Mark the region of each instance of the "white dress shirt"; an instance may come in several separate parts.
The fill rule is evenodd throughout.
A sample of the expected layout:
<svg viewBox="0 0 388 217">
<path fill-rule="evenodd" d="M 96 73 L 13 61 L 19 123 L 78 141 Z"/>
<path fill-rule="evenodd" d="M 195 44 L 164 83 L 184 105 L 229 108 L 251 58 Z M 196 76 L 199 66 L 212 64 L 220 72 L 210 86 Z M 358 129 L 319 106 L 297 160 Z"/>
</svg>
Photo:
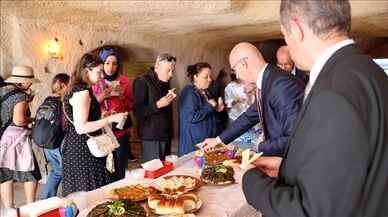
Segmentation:
<svg viewBox="0 0 388 217">
<path fill-rule="evenodd" d="M 296 67 L 294 66 L 291 72 L 292 75 L 296 76 Z"/>
<path fill-rule="evenodd" d="M 267 69 L 268 64 L 269 63 L 265 64 L 263 68 L 261 70 L 258 76 L 258 78 L 256 82 L 257 89 L 258 87 L 261 91 L 262 87 L 263 77 L 266 67 Z M 219 136 L 217 137 L 216 138 L 217 142 L 221 144 L 221 143 L 224 144 L 222 140 L 221 140 Z"/>
<path fill-rule="evenodd" d="M 317 79 L 321 71 L 326 63 L 335 52 L 340 49 L 350 44 L 354 44 L 354 40 L 350 39 L 346 39 L 335 44 L 327 49 L 314 63 L 311 69 L 310 74 L 309 82 L 307 84 L 305 90 L 305 94 L 304 99 L 306 99 Z"/>
<path fill-rule="evenodd" d="M 262 69 L 259 74 L 258 79 L 256 82 L 257 89 L 258 87 L 261 91 L 262 88 L 262 85 L 263 77 L 266 67 L 267 69 L 268 64 L 265 64 L 265 65 Z"/>
</svg>

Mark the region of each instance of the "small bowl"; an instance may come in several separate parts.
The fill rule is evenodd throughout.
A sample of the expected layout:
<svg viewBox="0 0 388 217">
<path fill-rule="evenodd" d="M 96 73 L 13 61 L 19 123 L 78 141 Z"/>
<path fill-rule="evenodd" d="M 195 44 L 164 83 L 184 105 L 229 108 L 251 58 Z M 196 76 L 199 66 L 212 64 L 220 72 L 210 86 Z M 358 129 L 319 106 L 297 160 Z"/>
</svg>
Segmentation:
<svg viewBox="0 0 388 217">
<path fill-rule="evenodd" d="M 145 174 L 145 170 L 140 168 L 138 169 L 133 169 L 129 171 L 128 172 L 127 174 L 129 178 L 136 179 L 143 179 Z"/>
<path fill-rule="evenodd" d="M 1 213 L 3 214 L 0 216 L 8 217 L 12 217 L 17 216 L 17 210 L 13 208 L 7 208 L 3 209 L 4 208 L 0 209 L 3 211 Z"/>
<path fill-rule="evenodd" d="M 165 157 L 165 160 L 170 162 L 173 163 L 174 167 L 176 167 L 178 163 L 179 159 L 177 155 L 169 155 Z"/>
</svg>

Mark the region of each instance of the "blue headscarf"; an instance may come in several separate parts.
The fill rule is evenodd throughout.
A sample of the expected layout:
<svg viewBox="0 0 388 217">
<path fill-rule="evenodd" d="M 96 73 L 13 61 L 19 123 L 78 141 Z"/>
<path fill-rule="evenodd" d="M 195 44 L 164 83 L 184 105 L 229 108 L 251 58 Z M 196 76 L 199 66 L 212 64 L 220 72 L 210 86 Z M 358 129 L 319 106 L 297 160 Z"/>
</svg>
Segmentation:
<svg viewBox="0 0 388 217">
<path fill-rule="evenodd" d="M 116 72 L 112 75 L 107 75 L 104 70 L 104 79 L 105 79 L 109 81 L 113 81 L 117 79 L 119 75 L 119 73 L 118 73 L 120 68 L 121 58 L 117 50 L 113 48 L 104 48 L 99 52 L 99 56 L 101 60 L 105 63 L 106 59 L 110 56 L 115 56 L 117 60 L 117 68 Z"/>
</svg>

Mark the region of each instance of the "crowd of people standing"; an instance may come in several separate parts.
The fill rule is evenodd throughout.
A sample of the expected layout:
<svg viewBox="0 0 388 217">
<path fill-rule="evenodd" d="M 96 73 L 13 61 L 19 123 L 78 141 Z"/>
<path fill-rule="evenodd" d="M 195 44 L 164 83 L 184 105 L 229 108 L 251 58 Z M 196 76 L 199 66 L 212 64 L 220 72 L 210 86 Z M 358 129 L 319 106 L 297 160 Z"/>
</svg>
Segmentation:
<svg viewBox="0 0 388 217">
<path fill-rule="evenodd" d="M 177 94 L 169 84 L 175 73 L 177 58 L 167 53 L 161 53 L 156 58 L 154 67 L 132 81 L 125 76 L 120 52 L 110 47 L 101 48 L 98 56 L 88 53 L 81 57 L 72 75 L 57 74 L 52 81 L 52 94 L 42 105 L 46 109 L 53 105 L 60 108 L 57 115 L 61 138 L 54 148 L 44 148 L 45 155 L 53 169 L 41 194 L 42 199 L 57 195 L 58 183 L 62 183 L 64 196 L 81 191 L 90 191 L 125 177 L 128 161 L 137 161 L 130 148 L 130 130 L 133 122 L 128 114 L 133 110 L 138 126 L 142 160 L 163 159 L 171 153 L 174 121 L 179 123 L 179 135 L 178 156 L 194 152 L 198 144 L 203 151 L 209 151 L 219 144 L 234 144 L 241 148 L 260 152 L 264 155 L 244 169 L 234 167 L 235 178 L 241 183 L 247 202 L 266 216 L 384 216 L 388 214 L 387 202 L 388 128 L 388 89 L 388 79 L 383 71 L 367 56 L 361 53 L 349 35 L 351 23 L 350 4 L 348 0 L 282 0 L 280 7 L 281 30 L 287 46 L 281 46 L 276 54 L 277 64 L 268 63 L 256 46 L 247 42 L 241 42 L 234 46 L 229 55 L 231 83 L 225 84 L 225 70 L 213 81 L 213 68 L 208 62 L 198 62 L 187 67 L 187 76 L 190 82 Z M 1 100 L 0 184 L 2 202 L 7 209 L 13 206 L 13 182 L 24 182 L 27 203 L 34 202 L 37 183 L 41 176 L 37 162 L 31 148 L 30 126 L 35 124 L 38 117 L 32 118 L 28 107 L 32 99 L 28 93 L 31 85 L 38 82 L 30 66 L 14 66 L 10 78 L 1 81 L 0 94 Z M 107 126 L 112 132 L 110 137 L 117 145 L 108 155 L 96 156 L 90 151 L 90 142 L 92 138 L 106 134 Z M 178 120 L 174 120 L 172 104 L 176 99 L 178 107 Z M 52 117 L 43 112 L 41 118 Z"/>
</svg>

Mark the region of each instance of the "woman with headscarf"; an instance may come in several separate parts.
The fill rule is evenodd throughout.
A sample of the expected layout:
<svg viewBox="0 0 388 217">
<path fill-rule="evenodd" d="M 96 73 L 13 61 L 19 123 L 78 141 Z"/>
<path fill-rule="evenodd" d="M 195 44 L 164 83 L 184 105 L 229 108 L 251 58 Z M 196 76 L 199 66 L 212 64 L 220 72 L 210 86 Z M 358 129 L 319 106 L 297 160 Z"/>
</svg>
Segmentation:
<svg viewBox="0 0 388 217">
<path fill-rule="evenodd" d="M 32 99 L 27 93 L 32 84 L 39 81 L 34 78 L 33 69 L 28 66 L 17 66 L 13 68 L 11 77 L 5 80 L 0 89 L 1 126 L 0 135 L 0 178 L 1 198 L 5 208 L 13 208 L 13 182 L 20 182 L 24 184 L 26 198 L 28 203 L 32 203 L 35 199 L 37 182 L 41 177 L 38 165 L 32 151 L 32 145 L 30 136 L 31 132 L 28 126 L 33 120 L 30 116 L 29 103 Z"/>
<path fill-rule="evenodd" d="M 122 60 L 118 51 L 113 48 L 106 47 L 100 50 L 99 56 L 103 63 L 103 77 L 97 85 L 93 85 L 93 91 L 99 102 L 103 113 L 108 114 L 112 114 L 122 112 L 130 112 L 133 106 L 132 85 L 131 81 L 127 77 L 120 73 L 122 68 Z M 114 151 L 115 166 L 117 179 L 121 179 L 125 178 L 125 171 L 128 166 L 128 159 L 132 161 L 136 161 L 136 158 L 132 154 L 130 150 L 130 128 L 132 124 L 130 116 L 129 115 L 124 125 L 121 129 L 115 124 L 113 124 L 113 131 L 120 145 L 120 147 Z"/>
</svg>

